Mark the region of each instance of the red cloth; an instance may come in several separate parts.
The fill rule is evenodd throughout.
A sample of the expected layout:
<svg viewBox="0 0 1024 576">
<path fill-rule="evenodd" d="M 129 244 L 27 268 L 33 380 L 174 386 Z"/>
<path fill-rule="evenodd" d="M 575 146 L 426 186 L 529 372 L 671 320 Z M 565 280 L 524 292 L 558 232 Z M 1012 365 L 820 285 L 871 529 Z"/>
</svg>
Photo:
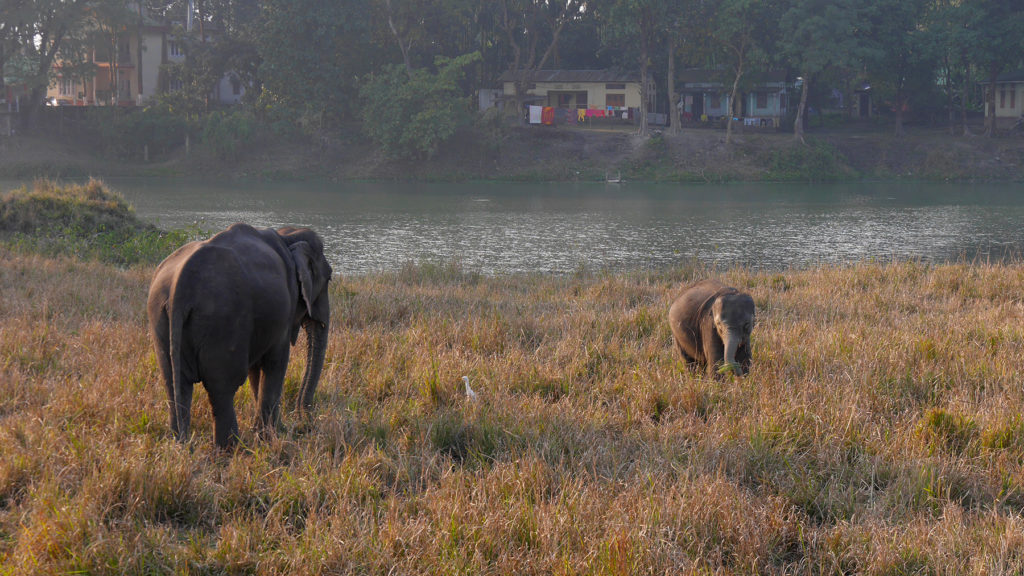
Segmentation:
<svg viewBox="0 0 1024 576">
<path fill-rule="evenodd" d="M 542 124 L 547 125 L 553 125 L 554 123 L 555 112 L 553 107 L 544 107 L 542 111 Z"/>
</svg>

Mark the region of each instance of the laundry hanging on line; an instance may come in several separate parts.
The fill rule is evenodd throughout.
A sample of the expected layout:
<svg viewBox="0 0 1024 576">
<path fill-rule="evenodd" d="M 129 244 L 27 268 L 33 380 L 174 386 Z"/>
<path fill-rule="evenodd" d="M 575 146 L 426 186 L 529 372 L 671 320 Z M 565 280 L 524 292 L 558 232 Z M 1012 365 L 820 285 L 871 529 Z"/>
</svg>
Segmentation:
<svg viewBox="0 0 1024 576">
<path fill-rule="evenodd" d="M 529 107 L 529 124 L 540 124 L 542 121 L 542 117 L 543 107 L 531 105 Z"/>
</svg>

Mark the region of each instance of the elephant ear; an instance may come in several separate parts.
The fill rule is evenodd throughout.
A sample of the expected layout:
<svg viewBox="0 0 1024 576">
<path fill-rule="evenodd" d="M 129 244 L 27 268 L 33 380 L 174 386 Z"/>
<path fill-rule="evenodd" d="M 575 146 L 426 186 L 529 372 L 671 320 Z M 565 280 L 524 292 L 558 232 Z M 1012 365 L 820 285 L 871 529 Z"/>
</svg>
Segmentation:
<svg viewBox="0 0 1024 576">
<path fill-rule="evenodd" d="M 295 264 L 299 285 L 301 298 L 306 307 L 306 312 L 309 317 L 318 320 L 314 315 L 314 304 L 316 297 L 316 290 L 313 279 L 315 263 L 315 255 L 311 246 L 306 241 L 301 241 L 291 244 L 290 249 Z"/>
</svg>

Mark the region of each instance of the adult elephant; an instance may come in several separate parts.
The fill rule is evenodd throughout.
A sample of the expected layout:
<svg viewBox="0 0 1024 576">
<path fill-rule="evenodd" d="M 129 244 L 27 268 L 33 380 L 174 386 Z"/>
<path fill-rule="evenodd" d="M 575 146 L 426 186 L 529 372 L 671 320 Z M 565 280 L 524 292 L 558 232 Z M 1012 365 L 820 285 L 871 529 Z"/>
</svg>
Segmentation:
<svg viewBox="0 0 1024 576">
<path fill-rule="evenodd" d="M 180 442 L 189 438 L 193 384 L 202 382 L 208 394 L 214 419 L 216 445 L 228 448 L 237 439 L 238 427 L 233 401 L 235 393 L 248 377 L 258 406 L 257 428 L 277 426 L 284 378 L 292 346 L 301 327 L 307 334 L 307 362 L 298 400 L 299 410 L 309 410 L 322 371 L 327 343 L 330 311 L 327 289 L 332 270 L 324 255 L 322 240 L 314 231 L 304 228 L 257 229 L 245 224 L 236 224 L 207 240 L 192 242 L 175 251 L 158 266 L 150 286 L 147 309 L 151 331 L 168 398 L 171 429 Z"/>
<path fill-rule="evenodd" d="M 704 280 L 687 287 L 670 307 L 669 321 L 676 345 L 681 355 L 691 368 L 704 367 L 708 375 L 714 377 L 719 366 L 727 366 L 737 370 L 740 375 L 748 373 L 751 362 L 751 333 L 755 320 L 755 305 L 751 296 L 714 280 Z"/>
</svg>

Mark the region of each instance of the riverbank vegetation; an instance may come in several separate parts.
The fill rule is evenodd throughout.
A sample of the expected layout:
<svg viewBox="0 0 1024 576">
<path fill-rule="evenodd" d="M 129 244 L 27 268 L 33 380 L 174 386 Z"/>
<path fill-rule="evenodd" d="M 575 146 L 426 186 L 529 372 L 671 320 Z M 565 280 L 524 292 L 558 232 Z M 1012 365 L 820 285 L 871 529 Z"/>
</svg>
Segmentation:
<svg viewBox="0 0 1024 576">
<path fill-rule="evenodd" d="M 235 396 L 243 424 L 241 448 L 227 455 L 213 449 L 211 416 L 202 391 L 196 394 L 193 441 L 185 447 L 172 440 L 143 310 L 152 263 L 119 268 L 96 260 L 96 255 L 39 255 L 3 243 L 0 253 L 0 573 L 433 573 L 437 574 L 832 573 L 888 574 L 1017 573 L 1024 569 L 1024 427 L 1019 369 L 1024 359 L 1024 264 L 866 262 L 777 272 L 708 269 L 698 264 L 670 270 L 611 274 L 484 276 L 454 264 L 411 264 L 399 271 L 333 280 L 330 346 L 314 415 L 307 421 L 288 409 L 276 438 L 257 440 L 248 425 L 255 417 L 251 394 L 244 388 Z M 749 377 L 711 381 L 685 370 L 673 348 L 665 314 L 683 282 L 712 275 L 751 293 L 759 310 Z M 304 366 L 295 354 L 286 379 L 285 404 L 292 407 Z M 463 395 L 461 376 L 469 376 L 478 398 L 472 402 Z"/>
</svg>

